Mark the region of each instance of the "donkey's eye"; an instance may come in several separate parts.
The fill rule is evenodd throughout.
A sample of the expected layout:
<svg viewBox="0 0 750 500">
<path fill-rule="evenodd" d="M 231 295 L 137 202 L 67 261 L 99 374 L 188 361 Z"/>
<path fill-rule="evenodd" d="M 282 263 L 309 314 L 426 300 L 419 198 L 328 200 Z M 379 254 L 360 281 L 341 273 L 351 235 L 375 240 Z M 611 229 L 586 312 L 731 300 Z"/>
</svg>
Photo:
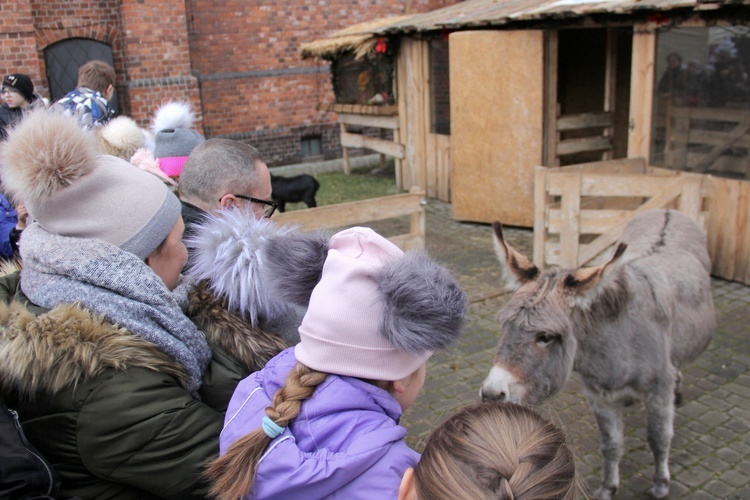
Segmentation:
<svg viewBox="0 0 750 500">
<path fill-rule="evenodd" d="M 537 335 L 535 341 L 540 345 L 545 346 L 559 339 L 559 335 L 544 333 Z"/>
</svg>

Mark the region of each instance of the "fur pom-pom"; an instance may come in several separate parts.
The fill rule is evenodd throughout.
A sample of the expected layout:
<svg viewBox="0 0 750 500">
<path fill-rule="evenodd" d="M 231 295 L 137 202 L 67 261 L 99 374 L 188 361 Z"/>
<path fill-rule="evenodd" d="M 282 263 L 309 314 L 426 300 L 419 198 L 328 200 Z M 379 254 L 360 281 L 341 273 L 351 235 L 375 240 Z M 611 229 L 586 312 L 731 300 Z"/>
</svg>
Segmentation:
<svg viewBox="0 0 750 500">
<path fill-rule="evenodd" d="M 268 256 L 262 271 L 264 275 L 264 281 L 268 287 L 268 291 L 273 300 L 285 303 L 289 302 L 306 308 L 313 290 L 320 280 L 324 263 L 327 255 L 330 234 L 322 231 L 308 233 L 297 231 L 272 236 L 266 244 L 266 252 Z"/>
<path fill-rule="evenodd" d="M 129 160 L 138 149 L 144 146 L 145 139 L 143 131 L 132 118 L 125 116 L 118 116 L 107 123 L 99 129 L 99 144 L 104 154 L 107 154 Z"/>
<path fill-rule="evenodd" d="M 7 140 L 0 146 L 0 163 L 3 184 L 16 200 L 28 202 L 37 202 L 48 198 L 60 190 L 68 186 L 95 168 L 98 151 L 93 133 L 84 132 L 72 118 L 67 117 L 60 113 L 40 108 L 29 113 L 14 127 L 9 131 Z"/>
<path fill-rule="evenodd" d="M 154 116 L 152 127 L 153 134 L 165 130 L 172 130 L 182 128 L 188 129 L 192 128 L 196 118 L 194 111 L 189 103 L 180 101 L 170 101 L 161 105 L 157 110 Z"/>
<path fill-rule="evenodd" d="M 178 184 L 163 172 L 159 166 L 158 159 L 154 158 L 152 150 L 145 147 L 136 150 L 129 160 L 132 164 L 155 175 L 161 179 L 162 181 L 171 186 L 175 186 Z"/>
<path fill-rule="evenodd" d="M 248 318 L 253 326 L 259 326 L 259 318 L 275 319 L 286 310 L 286 305 L 270 298 L 267 286 L 264 282 L 261 270 L 267 263 L 264 248 L 268 240 L 292 229 L 277 225 L 265 219 L 258 220 L 237 209 L 227 209 L 215 214 L 207 214 L 205 220 L 199 225 L 193 227 L 193 234 L 186 238 L 186 244 L 191 251 L 190 266 L 186 273 L 190 279 L 196 281 L 207 280 L 213 293 L 226 298 L 230 309 L 239 311 Z"/>
<path fill-rule="evenodd" d="M 465 320 L 468 300 L 458 283 L 445 268 L 438 264 L 426 255 L 410 252 L 400 259 L 386 264 L 377 277 L 385 302 L 381 331 L 397 348 L 414 353 L 437 350 L 448 346 L 457 339 Z"/>
</svg>

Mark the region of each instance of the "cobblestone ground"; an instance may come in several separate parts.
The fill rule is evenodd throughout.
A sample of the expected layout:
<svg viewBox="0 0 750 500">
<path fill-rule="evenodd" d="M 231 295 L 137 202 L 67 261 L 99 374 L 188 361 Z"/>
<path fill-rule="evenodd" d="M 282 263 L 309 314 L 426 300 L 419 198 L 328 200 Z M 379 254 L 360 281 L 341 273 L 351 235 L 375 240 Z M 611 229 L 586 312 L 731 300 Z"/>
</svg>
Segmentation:
<svg viewBox="0 0 750 500">
<path fill-rule="evenodd" d="M 672 477 L 670 499 L 709 498 L 750 499 L 750 291 L 750 287 L 714 278 L 713 287 L 719 329 L 709 348 L 694 364 L 683 371 L 684 379 L 683 403 L 676 410 L 670 466 Z M 405 413 L 402 422 L 409 431 L 407 442 L 420 452 L 433 428 L 462 405 L 477 400 L 479 387 L 490 368 L 499 332 L 495 314 L 510 297 L 500 290 L 500 270 L 492 250 L 491 229 L 488 225 L 456 222 L 451 219 L 450 205 L 430 200 L 427 211 L 427 248 L 430 254 L 448 265 L 459 278 L 470 298 L 470 321 L 461 340 L 449 351 L 436 354 L 429 362 L 425 387 L 413 407 Z M 576 457 L 584 498 L 598 486 L 601 470 L 596 423 L 585 402 L 578 380 L 574 374 L 565 390 L 543 405 L 542 410 L 566 429 Z M 621 482 L 617 498 L 647 498 L 653 472 L 653 462 L 646 438 L 644 405 L 638 403 L 624 410 L 626 452 L 621 462 Z M 512 246 L 531 256 L 531 231 L 509 228 L 504 233 Z M 396 226 L 404 225 L 397 230 L 406 231 L 406 222 L 388 221 L 377 229 L 386 234 Z"/>
</svg>

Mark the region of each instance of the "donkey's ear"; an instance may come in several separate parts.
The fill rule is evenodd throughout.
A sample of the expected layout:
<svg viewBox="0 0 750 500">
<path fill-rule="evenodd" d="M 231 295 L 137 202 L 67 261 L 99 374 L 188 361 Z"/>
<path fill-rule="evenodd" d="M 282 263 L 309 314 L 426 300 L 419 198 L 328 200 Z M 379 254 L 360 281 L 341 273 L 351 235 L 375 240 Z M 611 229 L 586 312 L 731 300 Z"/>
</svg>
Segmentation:
<svg viewBox="0 0 750 500">
<path fill-rule="evenodd" d="M 612 258 L 607 262 L 599 266 L 587 268 L 581 268 L 568 276 L 565 281 L 566 288 L 574 293 L 578 294 L 583 293 L 596 287 L 607 273 L 615 267 L 614 264 L 622 257 L 628 245 L 624 243 L 619 243 Z"/>
<path fill-rule="evenodd" d="M 496 221 L 492 223 L 493 233 L 493 241 L 495 252 L 503 270 L 503 277 L 506 287 L 510 289 L 516 289 L 528 282 L 532 281 L 538 277 L 539 273 L 538 267 L 532 263 L 529 259 L 514 249 L 504 241 L 502 230 L 502 224 Z"/>
</svg>

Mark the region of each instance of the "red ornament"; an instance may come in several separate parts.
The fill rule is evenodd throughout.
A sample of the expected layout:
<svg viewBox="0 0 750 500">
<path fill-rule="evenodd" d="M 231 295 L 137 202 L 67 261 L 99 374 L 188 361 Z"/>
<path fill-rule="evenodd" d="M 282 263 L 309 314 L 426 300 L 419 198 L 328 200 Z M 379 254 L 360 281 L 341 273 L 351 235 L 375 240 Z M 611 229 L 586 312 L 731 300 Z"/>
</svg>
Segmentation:
<svg viewBox="0 0 750 500">
<path fill-rule="evenodd" d="M 669 22 L 669 18 L 663 14 L 661 13 L 655 13 L 648 17 L 648 21 L 649 21 L 657 25 L 663 25 Z"/>
<path fill-rule="evenodd" d="M 382 37 L 378 39 L 378 40 L 375 47 L 375 51 L 379 53 L 384 54 L 387 52 L 387 42 L 385 38 Z"/>
</svg>

